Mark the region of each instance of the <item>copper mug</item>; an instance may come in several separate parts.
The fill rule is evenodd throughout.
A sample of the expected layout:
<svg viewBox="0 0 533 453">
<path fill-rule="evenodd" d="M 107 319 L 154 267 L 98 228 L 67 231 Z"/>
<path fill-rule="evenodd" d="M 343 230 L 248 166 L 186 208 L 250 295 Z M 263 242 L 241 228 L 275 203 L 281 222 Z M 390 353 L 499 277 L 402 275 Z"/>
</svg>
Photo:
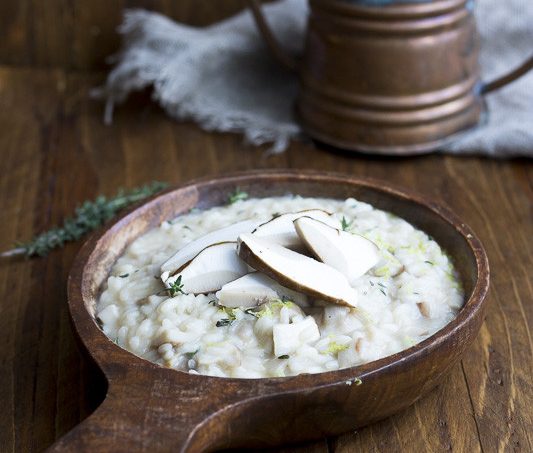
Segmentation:
<svg viewBox="0 0 533 453">
<path fill-rule="evenodd" d="M 299 73 L 301 89 L 295 107 L 301 126 L 313 138 L 342 149 L 384 154 L 413 154 L 430 152 L 441 147 L 458 134 L 477 125 L 484 110 L 484 95 L 508 84 L 533 68 L 533 56 L 518 68 L 492 82 L 481 82 L 478 62 L 479 40 L 472 8 L 473 0 L 426 0 L 422 2 L 388 0 L 378 7 L 367 0 L 311 0 L 304 54 L 301 60 L 296 60 L 281 49 L 265 21 L 258 0 L 248 0 L 257 24 L 274 55 L 283 65 Z"/>
</svg>

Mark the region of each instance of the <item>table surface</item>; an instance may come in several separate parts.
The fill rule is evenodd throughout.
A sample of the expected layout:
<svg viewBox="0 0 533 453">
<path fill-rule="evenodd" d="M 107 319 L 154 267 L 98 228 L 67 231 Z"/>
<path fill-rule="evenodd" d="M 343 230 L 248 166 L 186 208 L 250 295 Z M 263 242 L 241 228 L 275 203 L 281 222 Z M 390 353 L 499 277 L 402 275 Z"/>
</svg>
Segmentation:
<svg viewBox="0 0 533 453">
<path fill-rule="evenodd" d="M 103 80 L 103 74 L 72 73 L 51 69 L 29 69 L 0 66 L 0 249 L 8 249 L 16 240 L 23 240 L 61 222 L 82 201 L 101 193 L 113 195 L 119 187 L 133 187 L 155 179 L 178 184 L 196 177 L 249 169 L 288 168 L 326 170 L 383 179 L 421 192 L 447 203 L 476 231 L 486 247 L 493 272 L 486 319 L 477 340 L 442 385 L 412 407 L 388 419 L 354 432 L 299 447 L 286 447 L 284 451 L 320 452 L 371 451 L 522 451 L 533 452 L 533 344 L 531 331 L 533 321 L 532 260 L 532 167 L 528 160 L 498 161 L 481 158 L 435 155 L 413 158 L 382 158 L 328 152 L 304 143 L 293 143 L 286 153 L 269 157 L 264 148 L 250 148 L 236 135 L 207 133 L 188 123 L 177 123 L 167 119 L 145 94 L 136 96 L 117 110 L 112 127 L 102 124 L 102 104 L 89 99 L 88 90 Z M 105 386 L 100 375 L 78 351 L 69 322 L 66 300 L 66 277 L 80 243 L 72 243 L 42 259 L 0 261 L 0 450 L 22 452 L 41 451 L 87 416 L 103 398 Z"/>
</svg>

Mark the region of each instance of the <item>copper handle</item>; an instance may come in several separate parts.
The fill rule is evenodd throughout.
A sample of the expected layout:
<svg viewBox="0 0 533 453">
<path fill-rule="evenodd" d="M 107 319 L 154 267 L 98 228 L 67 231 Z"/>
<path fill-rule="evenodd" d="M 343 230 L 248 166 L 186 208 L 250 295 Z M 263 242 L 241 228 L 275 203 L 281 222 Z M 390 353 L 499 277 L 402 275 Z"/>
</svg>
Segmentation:
<svg viewBox="0 0 533 453">
<path fill-rule="evenodd" d="M 296 59 L 287 53 L 280 45 L 278 41 L 273 34 L 263 14 L 258 0 L 248 0 L 249 9 L 250 8 L 257 26 L 271 52 L 280 64 L 291 71 L 296 71 L 298 67 L 298 63 Z"/>
<path fill-rule="evenodd" d="M 533 55 L 521 65 L 510 72 L 494 80 L 483 85 L 481 90 L 481 94 L 487 94 L 499 89 L 511 83 L 524 75 L 533 69 Z"/>
</svg>

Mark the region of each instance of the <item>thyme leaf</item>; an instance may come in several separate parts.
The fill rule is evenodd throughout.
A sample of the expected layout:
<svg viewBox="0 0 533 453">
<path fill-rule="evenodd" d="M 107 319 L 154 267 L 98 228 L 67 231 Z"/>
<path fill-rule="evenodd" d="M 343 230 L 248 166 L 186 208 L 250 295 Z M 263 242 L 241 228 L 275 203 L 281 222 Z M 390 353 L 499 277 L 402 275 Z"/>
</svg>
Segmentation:
<svg viewBox="0 0 533 453">
<path fill-rule="evenodd" d="M 288 359 L 291 357 L 288 355 L 282 355 L 277 358 L 279 359 Z"/>
<path fill-rule="evenodd" d="M 343 231 L 347 231 L 351 228 L 354 221 L 353 219 L 350 221 L 349 221 L 343 216 L 341 220 L 341 227 Z"/>
<path fill-rule="evenodd" d="M 194 359 L 193 358 L 199 351 L 199 349 L 196 350 L 191 352 L 187 352 L 184 354 L 188 360 Z"/>
<path fill-rule="evenodd" d="M 248 193 L 241 190 L 237 187 L 235 191 L 229 195 L 228 200 L 228 204 L 233 204 L 237 202 L 238 201 L 242 201 L 247 199 L 249 195 L 248 194 Z"/>
<path fill-rule="evenodd" d="M 217 320 L 216 327 L 230 326 L 229 325 L 236 319 L 223 318 L 218 321 Z"/>
<path fill-rule="evenodd" d="M 218 321 L 217 320 L 216 326 L 219 327 L 228 326 L 232 324 L 236 319 L 235 309 L 224 307 L 220 307 L 220 310 L 224 312 L 228 317 L 227 318 L 223 318 Z"/>
<path fill-rule="evenodd" d="M 250 315 L 254 317 L 259 318 L 259 314 L 255 311 L 255 307 L 251 307 L 244 310 L 244 313 Z"/>
<path fill-rule="evenodd" d="M 0 257 L 7 257 L 19 255 L 44 257 L 57 248 L 63 247 L 65 243 L 76 241 L 91 231 L 99 227 L 116 215 L 119 211 L 128 206 L 152 195 L 167 187 L 166 183 L 155 181 L 149 184 L 128 191 L 120 189 L 114 197 L 108 198 L 102 195 L 91 201 L 85 201 L 75 209 L 75 215 L 64 219 L 62 226 L 53 228 L 36 236 L 28 242 L 17 243 L 14 249 L 1 253 Z"/>
<path fill-rule="evenodd" d="M 182 276 L 180 274 L 177 279 L 172 283 L 170 285 L 167 289 L 168 292 L 170 297 L 174 297 L 176 295 L 180 293 L 185 294 L 183 290 Z"/>
</svg>

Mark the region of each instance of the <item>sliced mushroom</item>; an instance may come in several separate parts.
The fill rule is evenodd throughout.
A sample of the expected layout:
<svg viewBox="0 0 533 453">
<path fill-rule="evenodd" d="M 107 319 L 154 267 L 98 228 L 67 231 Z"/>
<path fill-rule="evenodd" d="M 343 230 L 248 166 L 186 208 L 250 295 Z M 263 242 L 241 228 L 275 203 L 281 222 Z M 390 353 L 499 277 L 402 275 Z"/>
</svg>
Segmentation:
<svg viewBox="0 0 533 453">
<path fill-rule="evenodd" d="M 236 223 L 209 233 L 189 243 L 179 250 L 161 266 L 162 280 L 165 281 L 169 276 L 182 267 L 204 249 L 209 246 L 215 244 L 228 241 L 236 241 L 238 237 L 241 233 L 250 232 L 257 227 L 258 222 L 254 220 L 248 220 Z"/>
<path fill-rule="evenodd" d="M 277 293 L 270 283 L 274 281 L 263 274 L 255 272 L 246 275 L 236 280 L 226 284 L 216 294 L 219 303 L 224 306 L 234 308 L 238 307 L 247 308 L 256 306 L 265 301 L 279 297 Z"/>
<path fill-rule="evenodd" d="M 302 246 L 302 242 L 295 231 L 293 221 L 299 217 L 305 216 L 325 220 L 330 218 L 331 214 L 325 211 L 317 209 L 312 209 L 293 213 L 287 213 L 276 217 L 258 226 L 252 233 L 257 236 L 268 240 L 281 246 L 293 249 L 298 248 Z"/>
<path fill-rule="evenodd" d="M 168 287 L 173 283 L 181 276 L 182 291 L 186 293 L 203 294 L 217 291 L 221 289 L 223 285 L 241 277 L 249 272 L 247 265 L 236 255 L 236 242 L 221 242 L 207 247 L 203 250 L 187 264 L 180 269 L 172 276 L 167 279 L 165 283 Z"/>
<path fill-rule="evenodd" d="M 306 296 L 298 293 L 290 289 L 282 287 L 281 285 L 267 276 L 255 271 L 225 285 L 216 294 L 219 304 L 227 307 L 234 308 L 238 307 L 245 308 L 254 307 L 269 300 L 278 298 L 285 297 L 301 306 L 306 304 Z"/>
<path fill-rule="evenodd" d="M 308 217 L 300 217 L 294 221 L 295 229 L 300 237 L 316 257 L 324 263 L 340 271 L 351 283 L 363 275 L 377 263 L 380 258 L 379 249 L 376 244 L 360 235 L 347 232 L 334 228 L 316 219 Z"/>
<path fill-rule="evenodd" d="M 328 302 L 352 307 L 356 306 L 357 295 L 355 290 L 350 286 L 348 281 L 344 275 L 335 269 L 314 259 L 280 246 L 262 238 L 257 237 L 252 234 L 242 234 L 239 238 L 237 250 L 240 257 L 253 268 L 268 275 L 282 285 L 291 289 Z"/>
</svg>

